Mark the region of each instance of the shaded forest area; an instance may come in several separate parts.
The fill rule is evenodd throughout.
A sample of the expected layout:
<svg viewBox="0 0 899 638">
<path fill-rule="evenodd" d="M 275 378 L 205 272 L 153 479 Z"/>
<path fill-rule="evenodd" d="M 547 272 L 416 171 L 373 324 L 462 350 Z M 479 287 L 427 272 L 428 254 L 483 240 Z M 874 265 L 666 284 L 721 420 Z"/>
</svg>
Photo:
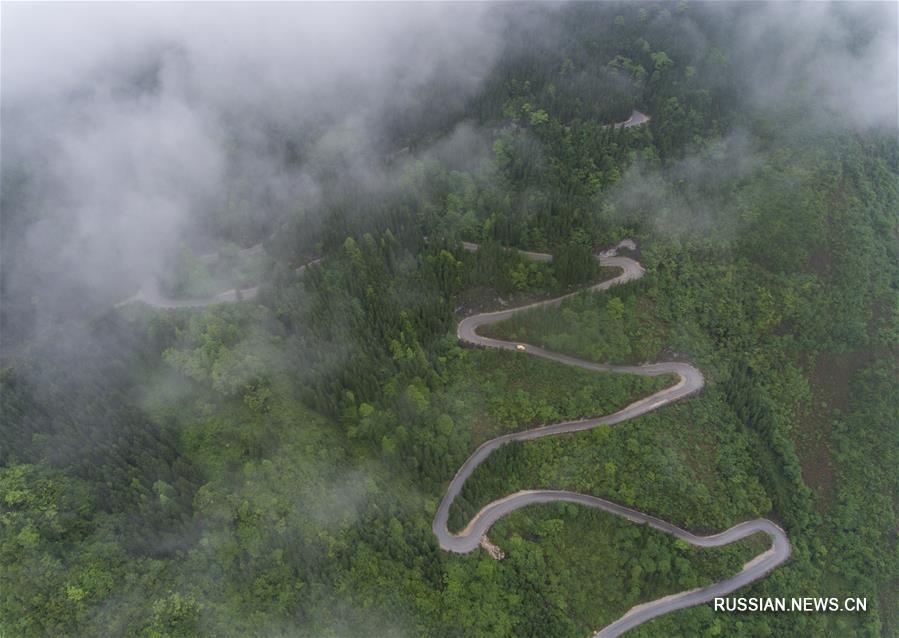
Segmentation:
<svg viewBox="0 0 899 638">
<path fill-rule="evenodd" d="M 632 636 L 899 636 L 899 562 L 896 543 L 899 452 L 899 304 L 899 149 L 894 130 L 865 130 L 801 117 L 802 94 L 787 114 L 749 106 L 731 54 L 727 16 L 682 3 L 527 6 L 509 20 L 509 42 L 479 93 L 459 111 L 445 108 L 437 91 L 431 117 L 388 121 L 388 137 L 412 159 L 374 194 L 350 180 L 335 180 L 315 210 L 266 212 L 275 225 L 262 228 L 251 212 L 212 212 L 204 222 L 223 241 L 247 247 L 263 239 L 262 280 L 257 299 L 196 310 L 154 311 L 140 305 L 97 311 L 26 339 L 3 363 L 0 441 L 0 632 L 13 636 L 587 636 L 635 604 L 711 582 L 735 571 L 762 548 L 755 538 L 717 550 L 698 550 L 650 529 L 571 505 L 534 506 L 500 521 L 490 535 L 508 557 L 499 563 L 480 551 L 462 557 L 440 551 L 431 530 L 431 518 L 451 476 L 479 442 L 503 432 L 614 410 L 665 385 L 666 380 L 585 373 L 510 353 L 460 348 L 454 326 L 475 289 L 488 304 L 555 294 L 600 278 L 592 252 L 628 236 L 637 239 L 647 277 L 618 289 L 576 296 L 557 309 L 534 311 L 493 327 L 497 335 L 605 362 L 639 362 L 673 357 L 691 360 L 708 378 L 702 394 L 620 426 L 504 447 L 472 475 L 452 515 L 460 526 L 482 505 L 519 488 L 565 488 L 601 496 L 700 532 L 719 531 L 749 517 L 767 516 L 783 525 L 794 547 L 792 560 L 739 595 L 868 597 L 866 614 L 737 614 L 697 606 L 633 630 Z M 485 160 L 465 170 L 424 151 L 464 120 L 490 139 Z M 648 125 L 626 129 L 605 126 L 626 119 L 635 107 L 653 116 Z M 553 252 L 553 264 L 535 264 L 502 247 Z M 27 321 L 30 310 L 5 309 L 4 322 Z M 849 389 L 822 382 L 822 361 Z M 314 253 L 325 258 L 299 276 L 294 269 Z M 738 171 L 723 168 L 738 154 L 752 158 Z M 462 240 L 483 243 L 478 254 L 463 250 Z M 3 209 L 16 207 L 5 187 Z"/>
</svg>

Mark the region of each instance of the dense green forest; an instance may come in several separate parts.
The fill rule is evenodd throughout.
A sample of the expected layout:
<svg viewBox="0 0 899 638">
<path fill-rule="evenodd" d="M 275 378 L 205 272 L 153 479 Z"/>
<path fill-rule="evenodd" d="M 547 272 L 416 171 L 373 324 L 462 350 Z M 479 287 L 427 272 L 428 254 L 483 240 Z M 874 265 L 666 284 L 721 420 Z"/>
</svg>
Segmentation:
<svg viewBox="0 0 899 638">
<path fill-rule="evenodd" d="M 746 5 L 727 13 L 682 3 L 519 5 L 507 12 L 505 45 L 477 94 L 460 106 L 425 92 L 423 113 L 382 123 L 398 155 L 384 158 L 391 179 L 374 190 L 352 179 L 329 178 L 339 167 L 309 161 L 308 172 L 328 185 L 317 201 L 293 209 L 264 211 L 238 206 L 208 212 L 199 223 L 225 248 L 211 261 L 184 247 L 164 283 L 171 295 L 191 297 L 259 282 L 255 299 L 197 309 L 155 310 L 141 304 L 104 305 L 31 333 L 31 307 L 3 309 L 4 329 L 18 337 L 0 371 L 0 636 L 68 636 L 588 636 L 639 603 L 723 579 L 766 547 L 756 536 L 726 548 L 702 550 L 607 514 L 568 504 L 529 507 L 499 521 L 489 535 L 507 556 L 496 562 L 484 550 L 461 556 L 440 551 L 430 525 L 448 481 L 476 446 L 499 433 L 609 412 L 671 384 L 671 379 L 590 373 L 515 353 L 462 348 L 454 333 L 461 316 L 569 291 L 615 274 L 598 268 L 594 251 L 633 236 L 647 277 L 604 292 L 578 294 L 557 308 L 530 311 L 491 328 L 494 335 L 602 362 L 691 361 L 707 378 L 701 394 L 618 426 L 505 446 L 478 468 L 453 506 L 451 528 L 461 528 L 483 504 L 521 488 L 560 488 L 601 496 L 703 534 L 720 531 L 749 518 L 767 516 L 785 528 L 794 550 L 789 562 L 735 596 L 867 596 L 867 613 L 724 613 L 705 605 L 660 617 L 627 636 L 899 636 L 899 295 L 899 145 L 894 127 L 855 128 L 839 118 L 805 117 L 801 91 L 781 110 L 750 103 L 730 37 Z M 476 128 L 488 149 L 481 161 L 461 166 L 430 150 L 462 121 Z M 33 216 L 4 166 L 4 216 L 12 233 Z M 531 262 L 507 247 L 552 252 L 553 263 Z M 652 116 L 647 125 L 616 128 L 635 108 Z M 262 252 L 246 256 L 235 248 L 261 242 Z M 465 251 L 462 241 L 481 242 L 479 252 Z"/>
</svg>

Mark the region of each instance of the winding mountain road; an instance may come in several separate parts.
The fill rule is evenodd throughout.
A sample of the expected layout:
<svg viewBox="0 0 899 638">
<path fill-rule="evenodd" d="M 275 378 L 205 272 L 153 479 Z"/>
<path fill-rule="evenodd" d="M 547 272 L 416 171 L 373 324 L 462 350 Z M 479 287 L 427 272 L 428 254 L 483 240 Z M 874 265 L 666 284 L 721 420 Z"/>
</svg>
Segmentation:
<svg viewBox="0 0 899 638">
<path fill-rule="evenodd" d="M 151 307 L 159 309 L 193 308 L 253 299 L 258 293 L 258 285 L 246 288 L 228 290 L 209 297 L 186 299 L 166 297 L 160 290 L 158 280 L 155 276 L 147 279 L 135 295 L 117 303 L 115 307 L 120 307 L 133 302 L 141 302 Z M 309 265 L 320 263 L 320 258 L 311 261 L 295 269 L 296 274 L 302 274 Z M 254 247 L 246 250 L 256 250 Z"/>
<path fill-rule="evenodd" d="M 594 638 L 612 638 L 663 614 L 711 601 L 762 578 L 790 557 L 791 547 L 784 531 L 770 520 L 758 519 L 738 524 L 721 533 L 709 536 L 698 536 L 662 520 L 598 497 L 561 490 L 523 490 L 495 501 L 483 507 L 459 534 L 450 533 L 447 525 L 451 505 L 472 473 L 496 449 L 511 442 L 532 440 L 557 434 L 576 432 L 617 424 L 642 415 L 700 391 L 705 383 L 702 373 L 687 363 L 665 362 L 634 366 L 623 366 L 595 363 L 526 344 L 524 353 L 560 363 L 594 371 L 655 376 L 673 374 L 679 379 L 674 385 L 635 402 L 609 416 L 564 422 L 500 436 L 481 444 L 461 467 L 452 480 L 437 510 L 432 528 L 442 549 L 457 553 L 469 553 L 478 547 L 492 525 L 503 516 L 529 505 L 554 502 L 569 502 L 596 508 L 657 529 L 698 547 L 716 547 L 730 544 L 759 532 L 767 534 L 772 540 L 771 548 L 744 565 L 742 570 L 734 576 L 705 587 L 679 593 L 633 607 L 621 618 L 594 634 Z M 532 308 L 557 306 L 580 291 L 552 299 L 502 311 L 478 314 L 462 319 L 456 332 L 460 341 L 476 346 L 521 351 L 521 344 L 481 336 L 476 332 L 480 327 L 506 320 L 515 314 Z M 615 247 L 598 255 L 600 265 L 620 268 L 623 272 L 616 277 L 590 287 L 589 291 L 600 291 L 642 277 L 645 271 L 637 261 L 617 254 L 620 248 L 636 249 L 634 241 L 624 240 Z M 550 262 L 553 256 L 539 253 L 523 253 L 531 259 Z M 477 244 L 464 243 L 465 250 L 477 251 Z"/>
<path fill-rule="evenodd" d="M 239 290 L 234 289 L 225 291 L 209 297 L 185 299 L 167 297 L 160 291 L 158 278 L 152 277 L 146 280 L 135 295 L 117 303 L 115 307 L 120 307 L 132 302 L 142 302 L 153 308 L 166 309 L 201 307 L 222 303 L 229 303 L 244 299 L 253 299 L 258 292 L 258 285 Z M 633 109 L 631 116 L 625 121 L 605 126 L 629 128 L 645 124 L 650 120 L 650 116 Z M 261 242 L 250 247 L 239 250 L 238 254 L 244 257 L 259 254 L 264 250 Z M 537 253 L 523 252 L 528 258 L 538 261 L 548 261 L 552 259 L 551 255 Z M 200 263 L 210 263 L 216 259 L 217 253 L 208 253 L 197 257 Z M 301 274 L 307 266 L 322 261 L 317 259 L 296 269 L 297 274 Z M 477 245 L 466 242 L 462 242 L 466 249 L 470 250 Z"/>
<path fill-rule="evenodd" d="M 447 525 L 451 505 L 472 473 L 494 450 L 508 443 L 614 425 L 632 419 L 700 391 L 705 383 L 702 373 L 688 363 L 666 362 L 633 366 L 600 364 L 529 345 L 523 349 L 527 354 L 593 371 L 657 376 L 672 374 L 679 379 L 673 386 L 634 402 L 612 415 L 558 423 L 498 437 L 484 443 L 475 450 L 452 479 L 435 515 L 433 530 L 442 549 L 457 553 L 470 553 L 479 546 L 493 524 L 503 516 L 529 505 L 556 502 L 568 502 L 600 509 L 639 524 L 644 524 L 699 547 L 717 547 L 727 545 L 761 532 L 773 540 L 770 548 L 744 565 L 737 575 L 708 586 L 676 594 L 635 606 L 619 619 L 594 634 L 594 638 L 612 638 L 654 618 L 674 611 L 708 602 L 717 597 L 723 596 L 762 578 L 790 557 L 791 547 L 784 531 L 769 519 L 757 519 L 738 524 L 723 532 L 708 536 L 698 536 L 660 519 L 598 497 L 561 490 L 523 490 L 495 501 L 482 508 L 459 534 L 450 533 Z M 478 314 L 464 319 L 458 324 L 457 335 L 460 341 L 476 346 L 521 351 L 521 344 L 481 336 L 476 333 L 480 327 L 506 320 L 515 314 L 531 308 L 557 306 L 577 292 L 503 311 Z M 189 299 L 170 299 L 161 293 L 157 278 L 147 280 L 135 295 L 115 305 L 120 306 L 137 301 L 162 309 L 200 307 L 252 298 L 258 293 L 258 286 L 238 290 L 229 290 L 207 298 Z M 632 259 L 617 254 L 620 248 L 636 249 L 634 241 L 624 240 L 615 247 L 598 255 L 600 265 L 622 269 L 621 275 L 586 289 L 598 291 L 641 278 L 645 274 L 641 265 Z M 650 117 L 635 110 L 627 121 L 612 125 L 627 128 L 646 123 Z M 552 255 L 521 251 L 530 260 L 552 262 Z M 463 242 L 465 250 L 477 251 L 477 244 Z M 307 266 L 322 261 L 318 259 L 296 269 L 300 275 Z M 258 251 L 260 245 L 244 251 Z"/>
</svg>

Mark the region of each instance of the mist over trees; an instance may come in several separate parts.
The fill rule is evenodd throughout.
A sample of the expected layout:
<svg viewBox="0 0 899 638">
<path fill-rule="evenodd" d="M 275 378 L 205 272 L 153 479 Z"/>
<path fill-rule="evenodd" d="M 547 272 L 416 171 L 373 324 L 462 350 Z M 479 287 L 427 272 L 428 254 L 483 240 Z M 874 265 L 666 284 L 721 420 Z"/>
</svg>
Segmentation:
<svg viewBox="0 0 899 638">
<path fill-rule="evenodd" d="M 784 525 L 794 547 L 792 561 L 740 593 L 755 596 L 868 596 L 868 614 L 733 614 L 697 606 L 634 629 L 633 636 L 898 636 L 896 539 L 899 462 L 897 335 L 899 168 L 895 5 L 655 2 L 579 4 L 251 4 L 3 5 L 0 61 L 0 356 L 0 632 L 15 636 L 585 636 L 614 620 L 633 605 L 724 578 L 763 549 L 754 539 L 715 551 L 691 549 L 659 533 L 571 505 L 531 507 L 497 523 L 490 536 L 508 558 L 443 553 L 431 532 L 431 519 L 448 481 L 477 444 L 500 433 L 610 412 L 664 386 L 665 380 L 583 373 L 511 353 L 462 349 L 454 334 L 462 315 L 567 292 L 613 274 L 597 268 L 594 251 L 633 236 L 648 277 L 602 294 L 576 296 L 557 309 L 529 313 L 494 327 L 497 335 L 600 361 L 691 360 L 709 382 L 701 395 L 616 428 L 504 447 L 472 476 L 451 515 L 462 526 L 481 505 L 521 488 L 571 489 L 601 496 L 701 532 L 719 531 L 749 517 L 766 516 Z M 258 294 L 227 304 L 163 310 L 124 301 L 149 281 L 181 301 L 258 285 Z M 514 248 L 554 253 L 552 263 L 528 261 Z M 617 127 L 636 110 L 651 116 L 645 126 Z"/>
</svg>

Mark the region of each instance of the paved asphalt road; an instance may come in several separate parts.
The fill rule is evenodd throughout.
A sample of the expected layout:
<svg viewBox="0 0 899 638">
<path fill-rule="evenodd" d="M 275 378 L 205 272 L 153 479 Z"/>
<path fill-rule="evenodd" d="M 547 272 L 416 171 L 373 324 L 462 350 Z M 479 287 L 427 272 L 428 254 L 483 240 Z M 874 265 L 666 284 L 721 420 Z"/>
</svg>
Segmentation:
<svg viewBox="0 0 899 638">
<path fill-rule="evenodd" d="M 158 281 L 155 277 L 147 280 L 135 295 L 116 304 L 117 308 L 132 302 L 141 302 L 155 308 L 164 309 L 169 309 L 191 307 L 201 307 L 218 304 L 238 301 L 237 289 L 225 291 L 209 297 L 189 299 L 177 299 L 164 296 L 159 289 Z M 240 289 L 240 299 L 245 300 L 253 299 L 258 294 L 258 286 Z M 302 274 L 308 265 L 319 263 L 322 259 L 316 259 L 294 270 L 298 274 Z M 256 250 L 256 246 L 244 250 Z"/>
<path fill-rule="evenodd" d="M 674 374 L 679 380 L 672 386 L 633 403 L 612 415 L 554 424 L 497 437 L 479 446 L 457 472 L 438 508 L 433 524 L 433 530 L 443 550 L 461 553 L 473 552 L 493 524 L 507 514 L 528 505 L 560 501 L 571 502 L 597 508 L 640 524 L 645 524 L 697 546 L 712 547 L 726 545 L 760 532 L 767 534 L 772 540 L 771 548 L 745 565 L 737 575 L 709 586 L 677 594 L 636 606 L 615 622 L 594 634 L 594 638 L 613 638 L 651 619 L 676 610 L 704 603 L 734 591 L 761 578 L 790 557 L 791 547 L 783 530 L 768 519 L 757 519 L 739 524 L 719 534 L 701 537 L 659 519 L 597 497 L 567 491 L 537 490 L 521 491 L 493 502 L 482 508 L 459 534 L 449 532 L 447 524 L 450 507 L 470 475 L 494 450 L 512 441 L 526 441 L 556 434 L 574 432 L 612 425 L 634 418 L 700 391 L 705 383 L 701 372 L 687 363 L 667 362 L 635 366 L 619 366 L 600 364 L 553 352 L 527 344 L 525 353 L 553 361 L 594 371 L 636 374 L 652 376 Z M 529 308 L 556 306 L 573 294 L 512 309 L 470 316 L 461 321 L 456 332 L 460 341 L 477 346 L 519 351 L 519 344 L 477 335 L 478 328 L 504 320 Z M 636 249 L 632 240 L 625 240 L 614 248 L 599 254 L 600 265 L 620 268 L 623 272 L 616 277 L 593 286 L 589 290 L 598 291 L 642 277 L 645 272 L 638 262 L 617 254 L 620 248 Z M 530 259 L 551 261 L 552 255 L 525 253 Z M 466 250 L 477 250 L 477 244 L 465 243 Z"/>
<path fill-rule="evenodd" d="M 703 537 L 694 535 L 667 522 L 594 496 L 565 491 L 539 490 L 521 491 L 493 502 L 481 509 L 463 531 L 456 535 L 449 532 L 447 525 L 450 506 L 471 474 L 495 449 L 513 441 L 526 441 L 556 434 L 576 432 L 624 422 L 702 390 L 704 379 L 700 371 L 686 363 L 666 362 L 635 366 L 618 366 L 596 363 L 527 345 L 525 353 L 553 361 L 594 371 L 636 374 L 654 376 L 673 374 L 679 379 L 675 385 L 633 403 L 612 415 L 559 423 L 501 436 L 484 443 L 468 458 L 452 480 L 435 516 L 433 530 L 443 550 L 461 553 L 473 552 L 493 524 L 507 514 L 528 505 L 562 501 L 594 507 L 638 523 L 648 525 L 697 546 L 714 547 L 726 545 L 760 532 L 767 534 L 772 540 L 771 548 L 748 563 L 734 576 L 706 587 L 676 594 L 636 606 L 615 622 L 595 633 L 593 638 L 613 638 L 651 619 L 676 610 L 704 603 L 734 591 L 761 578 L 790 557 L 791 547 L 783 530 L 768 519 L 757 519 L 739 524 L 719 534 Z M 457 333 L 459 339 L 472 345 L 518 351 L 518 344 L 480 336 L 476 333 L 479 327 L 499 322 L 529 308 L 557 306 L 577 292 L 554 299 L 496 312 L 473 315 L 460 322 Z M 138 301 L 157 308 L 199 307 L 238 300 L 235 289 L 202 299 L 170 299 L 161 294 L 157 280 L 151 279 L 145 283 L 137 294 L 117 305 Z M 638 262 L 616 254 L 620 248 L 636 249 L 633 241 L 625 240 L 615 247 L 599 255 L 600 265 L 620 268 L 623 272 L 614 278 L 590 287 L 590 291 L 599 291 L 640 278 L 645 272 Z M 645 114 L 635 111 L 628 120 L 617 125 L 625 127 L 637 126 L 650 120 Z M 530 260 L 551 261 L 553 256 L 541 253 L 523 252 Z M 258 286 L 240 290 L 240 298 L 251 299 L 258 293 Z M 477 251 L 478 245 L 464 242 L 465 250 Z M 301 266 L 296 273 L 302 273 L 306 266 Z"/>
<path fill-rule="evenodd" d="M 151 278 L 144 282 L 140 289 L 135 295 L 116 304 L 118 307 L 137 300 L 155 308 L 168 309 L 191 307 L 202 307 L 216 304 L 238 301 L 237 290 L 229 290 L 210 297 L 190 299 L 177 299 L 166 297 L 160 292 L 157 278 Z M 644 124 L 651 118 L 644 113 L 634 110 L 629 118 L 623 122 L 606 126 L 611 126 L 628 128 Z M 258 291 L 258 286 L 240 290 L 240 299 L 251 299 L 255 297 Z M 237 251 L 243 256 L 256 254 L 262 251 L 262 243 Z M 553 257 L 545 254 L 524 252 L 529 258 L 539 261 L 549 261 Z M 216 257 L 215 252 L 198 256 L 200 263 L 211 263 Z M 471 250 L 474 245 L 463 241 L 466 249 Z M 305 265 L 297 269 L 298 274 L 305 270 Z M 321 260 L 315 260 L 309 263 L 316 263 Z"/>
</svg>

